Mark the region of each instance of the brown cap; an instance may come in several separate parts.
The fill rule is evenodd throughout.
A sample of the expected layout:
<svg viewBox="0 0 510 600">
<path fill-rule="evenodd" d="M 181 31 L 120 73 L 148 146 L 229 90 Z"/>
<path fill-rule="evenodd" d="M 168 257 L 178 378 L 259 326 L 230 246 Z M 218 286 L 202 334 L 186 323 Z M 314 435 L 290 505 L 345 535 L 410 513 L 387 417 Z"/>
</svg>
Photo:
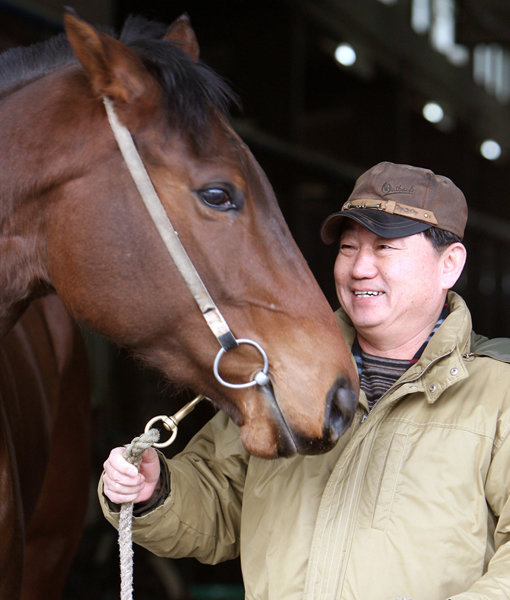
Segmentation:
<svg viewBox="0 0 510 600">
<path fill-rule="evenodd" d="M 467 205 L 463 192 L 447 177 L 437 175 L 427 169 L 387 162 L 382 162 L 369 169 L 357 179 L 352 193 L 343 205 L 341 210 L 327 217 L 321 228 L 321 239 L 328 244 L 338 240 L 341 227 L 345 222 L 346 217 L 357 221 L 379 236 L 386 238 L 397 238 L 415 234 L 432 227 L 436 227 L 454 233 L 462 240 L 467 219 Z"/>
</svg>

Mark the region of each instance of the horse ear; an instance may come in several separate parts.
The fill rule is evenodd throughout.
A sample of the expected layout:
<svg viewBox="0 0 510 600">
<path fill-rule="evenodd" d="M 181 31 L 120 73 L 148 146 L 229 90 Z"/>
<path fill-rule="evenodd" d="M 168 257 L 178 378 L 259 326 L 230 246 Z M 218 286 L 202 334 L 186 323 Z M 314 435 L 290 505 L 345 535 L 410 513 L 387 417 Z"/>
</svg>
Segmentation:
<svg viewBox="0 0 510 600">
<path fill-rule="evenodd" d="M 183 14 L 178 18 L 169 26 L 163 39 L 177 43 L 182 50 L 189 54 L 194 61 L 198 61 L 199 55 L 199 45 L 193 29 L 191 26 L 190 20 L 187 14 Z"/>
<path fill-rule="evenodd" d="M 100 95 L 123 101 L 127 103 L 141 96 L 146 90 L 151 79 L 140 58 L 128 47 L 107 34 L 99 31 L 78 16 L 74 10 L 66 7 L 64 17 L 65 30 L 73 51 L 88 74 L 93 88 Z"/>
</svg>

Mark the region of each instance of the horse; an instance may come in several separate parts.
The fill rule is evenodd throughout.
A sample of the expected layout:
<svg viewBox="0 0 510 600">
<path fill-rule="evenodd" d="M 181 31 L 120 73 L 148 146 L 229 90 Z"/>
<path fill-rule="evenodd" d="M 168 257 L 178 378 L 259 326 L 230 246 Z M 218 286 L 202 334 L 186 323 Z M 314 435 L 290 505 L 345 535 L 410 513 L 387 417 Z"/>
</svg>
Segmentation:
<svg viewBox="0 0 510 600">
<path fill-rule="evenodd" d="M 57 598 L 65 582 L 70 565 L 80 539 L 87 505 L 87 475 L 90 469 L 90 435 L 89 418 L 90 400 L 86 351 L 77 327 L 56 295 L 52 294 L 34 301 L 13 328 L 0 341 L 0 496 L 1 500 L 0 527 L 2 542 L 0 546 L 0 597 L 7 599 Z"/>
<path fill-rule="evenodd" d="M 9 332 L 33 299 L 55 293 L 75 322 L 104 336 L 163 373 L 168 380 L 203 394 L 239 426 L 242 443 L 249 453 L 262 458 L 326 452 L 333 447 L 352 420 L 357 400 L 357 375 L 336 318 L 287 227 L 270 184 L 257 161 L 229 123 L 228 109 L 235 97 L 225 82 L 199 59 L 199 44 L 186 14 L 168 26 L 134 17 L 127 20 L 119 36 L 95 27 L 68 8 L 64 16 L 65 33 L 35 46 L 7 51 L 0 57 L 1 199 L 0 214 L 0 337 Z M 187 281 L 140 197 L 140 190 L 118 143 L 112 119 L 126 129 L 164 214 L 170 221 L 202 287 L 199 293 Z M 205 294 L 213 304 L 203 311 L 197 297 Z M 0 513 L 0 534 L 8 527 Z"/>
</svg>

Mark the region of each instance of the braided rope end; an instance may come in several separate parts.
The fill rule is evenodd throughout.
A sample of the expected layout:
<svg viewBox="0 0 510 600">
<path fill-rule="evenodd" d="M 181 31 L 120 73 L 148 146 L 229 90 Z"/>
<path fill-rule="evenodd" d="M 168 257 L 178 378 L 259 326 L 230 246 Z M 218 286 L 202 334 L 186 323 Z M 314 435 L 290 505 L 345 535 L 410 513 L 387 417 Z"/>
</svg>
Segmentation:
<svg viewBox="0 0 510 600">
<path fill-rule="evenodd" d="M 126 445 L 123 455 L 128 462 L 138 467 L 140 464 L 143 452 L 159 440 L 160 435 L 159 430 L 153 428 L 139 436 L 135 437 L 130 443 Z"/>
</svg>

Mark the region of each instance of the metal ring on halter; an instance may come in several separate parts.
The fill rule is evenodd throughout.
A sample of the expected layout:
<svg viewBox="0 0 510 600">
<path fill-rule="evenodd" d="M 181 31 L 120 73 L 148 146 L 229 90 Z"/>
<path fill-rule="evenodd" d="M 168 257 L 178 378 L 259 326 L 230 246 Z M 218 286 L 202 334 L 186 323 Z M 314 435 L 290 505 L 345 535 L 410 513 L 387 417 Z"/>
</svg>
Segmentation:
<svg viewBox="0 0 510 600">
<path fill-rule="evenodd" d="M 157 448 L 164 448 L 172 444 L 176 438 L 178 429 L 177 424 L 173 418 L 165 415 L 158 415 L 149 420 L 146 425 L 144 431 L 146 433 L 152 428 L 153 424 L 158 421 L 162 421 L 164 426 L 167 430 L 172 432 L 171 436 L 167 441 L 163 442 L 158 442 L 151 444 Z"/>
<path fill-rule="evenodd" d="M 226 351 L 224 348 L 220 348 L 214 362 L 213 371 L 218 382 L 227 387 L 237 389 L 241 389 L 251 387 L 257 385 L 262 386 L 267 385 L 270 381 L 268 374 L 268 359 L 266 354 L 262 347 L 255 341 L 248 339 L 236 339 L 238 345 L 247 344 L 255 347 L 260 353 L 264 362 L 263 370 L 257 372 L 254 377 L 250 382 L 239 384 L 230 383 L 224 380 L 220 375 L 218 370 L 218 366 L 221 358 Z"/>
</svg>

